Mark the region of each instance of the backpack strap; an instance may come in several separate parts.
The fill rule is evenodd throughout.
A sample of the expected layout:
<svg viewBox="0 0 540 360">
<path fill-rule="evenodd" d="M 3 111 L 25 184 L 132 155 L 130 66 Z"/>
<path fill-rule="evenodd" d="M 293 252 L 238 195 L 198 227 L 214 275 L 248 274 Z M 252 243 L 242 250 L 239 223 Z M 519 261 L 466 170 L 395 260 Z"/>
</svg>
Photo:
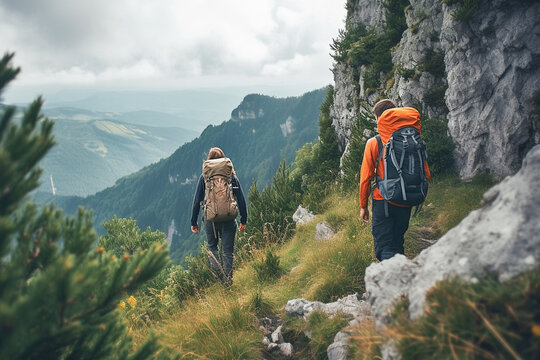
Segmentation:
<svg viewBox="0 0 540 360">
<path fill-rule="evenodd" d="M 377 157 L 374 171 L 375 175 L 377 170 L 379 162 L 381 161 L 383 154 L 384 147 L 381 138 L 379 134 L 374 137 L 376 138 L 378 145 L 378 157 Z"/>
<path fill-rule="evenodd" d="M 384 150 L 384 146 L 382 142 L 380 134 L 379 134 L 375 136 L 375 137 L 378 143 L 378 157 L 377 157 L 374 171 L 376 180 L 376 184 L 378 185 L 378 181 L 382 180 L 379 177 L 376 172 L 379 164 L 382 159 Z M 388 206 L 388 203 L 385 199 L 384 202 L 385 215 L 388 219 L 389 215 Z M 385 167 L 385 177 L 386 175 L 386 165 Z"/>
</svg>

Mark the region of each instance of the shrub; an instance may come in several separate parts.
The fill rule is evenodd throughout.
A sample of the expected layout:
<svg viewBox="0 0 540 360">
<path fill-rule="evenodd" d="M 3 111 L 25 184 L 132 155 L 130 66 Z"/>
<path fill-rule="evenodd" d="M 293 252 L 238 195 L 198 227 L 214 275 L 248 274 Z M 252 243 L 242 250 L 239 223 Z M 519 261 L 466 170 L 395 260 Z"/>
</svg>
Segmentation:
<svg viewBox="0 0 540 360">
<path fill-rule="evenodd" d="M 445 69 L 444 54 L 441 52 L 436 52 L 431 50 L 426 53 L 424 62 L 417 67 L 421 71 L 428 72 L 434 76 L 439 79 L 445 78 L 446 71 Z"/>
<path fill-rule="evenodd" d="M 285 273 L 284 269 L 280 265 L 279 256 L 273 254 L 273 253 L 269 248 L 264 259 L 260 261 L 254 261 L 252 265 L 256 273 L 258 281 L 262 283 L 276 279 L 280 277 Z"/>
<path fill-rule="evenodd" d="M 283 160 L 275 175 L 271 184 L 265 188 L 260 193 L 254 180 L 248 195 L 249 205 L 248 224 L 250 224 L 244 234 L 239 235 L 235 250 L 242 258 L 251 254 L 254 250 L 270 246 L 272 244 L 281 242 L 288 238 L 293 232 L 295 225 L 292 216 L 296 210 L 300 201 L 300 194 L 296 193 L 294 180 L 289 176 L 290 169 Z"/>
<path fill-rule="evenodd" d="M 442 107 L 446 108 L 445 95 L 446 91 L 448 87 L 447 85 L 442 85 L 430 91 L 424 96 L 424 100 L 425 104 L 431 107 L 442 108 Z"/>
<path fill-rule="evenodd" d="M 360 179 L 360 171 L 366 143 L 368 139 L 364 136 L 364 129 L 372 130 L 375 124 L 369 120 L 365 114 L 367 110 L 360 112 L 355 120 L 351 129 L 351 136 L 349 145 L 346 153 L 344 154 L 342 164 L 342 176 L 341 181 L 343 188 L 347 191 L 358 188 Z"/>
<path fill-rule="evenodd" d="M 428 162 L 430 170 L 434 175 L 437 175 L 454 171 L 454 163 L 453 154 L 454 146 L 451 138 L 448 134 L 448 128 L 446 123 L 444 120 L 436 119 L 422 119 L 422 134 L 424 142 L 425 142 L 428 155 Z"/>
<path fill-rule="evenodd" d="M 98 241 L 98 246 L 103 246 L 107 251 L 111 251 L 117 256 L 121 256 L 126 253 L 130 255 L 134 253 L 138 249 L 146 249 L 155 244 L 162 246 L 166 245 L 166 235 L 160 231 L 152 231 L 149 226 L 145 231 L 141 233 L 140 229 L 136 224 L 136 220 L 132 219 L 114 217 L 108 221 L 104 222 L 103 226 L 107 232 L 107 236 L 101 236 Z"/>
</svg>

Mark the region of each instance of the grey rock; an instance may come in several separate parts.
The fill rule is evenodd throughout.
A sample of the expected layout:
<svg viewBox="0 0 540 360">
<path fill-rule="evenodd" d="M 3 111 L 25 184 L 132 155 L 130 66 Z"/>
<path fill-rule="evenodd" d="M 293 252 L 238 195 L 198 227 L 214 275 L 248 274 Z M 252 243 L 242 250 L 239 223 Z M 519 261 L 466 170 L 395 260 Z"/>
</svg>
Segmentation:
<svg viewBox="0 0 540 360">
<path fill-rule="evenodd" d="M 540 195 L 540 145 L 536 145 L 524 159 L 522 169 L 515 175 L 507 178 L 486 192 L 483 207 L 470 213 L 461 223 L 449 231 L 436 243 L 423 251 L 411 261 L 400 255 L 370 266 L 366 269 L 365 282 L 377 326 L 388 324 L 388 316 L 393 304 L 403 296 L 407 296 L 409 300 L 409 313 L 412 320 L 424 314 L 426 292 L 439 281 L 456 277 L 467 281 L 476 282 L 480 278 L 490 274 L 496 275 L 500 281 L 506 281 L 526 271 L 536 268 L 540 265 L 540 206 L 538 202 Z"/>
<path fill-rule="evenodd" d="M 540 141 L 540 130 L 538 124 L 538 116 L 532 115 L 533 105 L 531 100 L 538 89 L 540 78 L 540 68 L 537 64 L 540 56 L 540 3 L 515 2 L 511 7 L 505 2 L 499 0 L 486 3 L 480 11 L 481 15 L 475 16 L 465 24 L 457 23 L 451 15 L 451 9 L 446 10 L 441 31 L 441 44 L 444 48 L 448 83 L 446 102 L 449 110 L 448 119 L 448 127 L 455 144 L 455 156 L 457 167 L 462 177 L 470 177 L 481 171 L 487 171 L 503 176 L 511 174 L 518 170 L 525 153 Z"/>
<path fill-rule="evenodd" d="M 381 354 L 383 359 L 386 360 L 400 360 L 401 356 L 393 340 L 390 340 L 381 346 Z"/>
<path fill-rule="evenodd" d="M 327 314 L 332 317 L 339 313 L 343 316 L 350 319 L 358 319 L 362 320 L 370 316 L 371 316 L 371 306 L 365 301 L 359 300 L 357 294 L 353 294 L 340 299 L 335 302 L 329 303 L 324 303 L 317 301 L 311 302 L 304 299 L 299 299 L 289 300 L 285 308 L 286 312 L 291 315 L 296 315 L 303 316 L 305 319 L 312 311 L 319 311 Z"/>
<path fill-rule="evenodd" d="M 316 226 L 315 240 L 319 241 L 324 240 L 326 240 L 332 238 L 335 234 L 334 232 L 326 222 L 322 222 L 324 223 L 318 223 Z"/>
<path fill-rule="evenodd" d="M 293 220 L 298 225 L 307 223 L 311 221 L 315 218 L 314 214 L 310 212 L 306 209 L 299 205 L 296 211 L 292 216 Z"/>
<path fill-rule="evenodd" d="M 272 342 L 277 343 L 283 343 L 284 341 L 282 333 L 282 326 L 280 326 L 271 334 L 271 338 Z"/>
<path fill-rule="evenodd" d="M 285 308 L 286 313 L 290 314 L 291 315 L 296 315 L 303 316 L 304 312 L 304 307 L 308 302 L 307 300 L 303 299 L 294 299 L 288 301 Z"/>
<path fill-rule="evenodd" d="M 331 303 L 324 303 L 316 301 L 312 302 L 302 299 L 296 299 L 288 301 L 285 310 L 288 314 L 302 316 L 306 319 L 309 314 L 314 311 L 324 312 L 332 317 L 338 314 L 349 319 L 349 327 L 358 323 L 372 318 L 371 307 L 367 301 L 361 300 L 357 294 L 352 294 Z M 328 358 L 336 360 L 339 359 L 347 359 L 347 343 L 350 333 L 345 329 L 335 335 L 334 341 L 327 349 Z M 311 334 L 307 333 L 306 336 L 311 339 Z"/>
<path fill-rule="evenodd" d="M 269 347 L 267 346 L 271 343 L 269 339 L 267 338 L 269 337 L 263 336 L 262 344 L 267 347 Z"/>
<path fill-rule="evenodd" d="M 290 343 L 280 343 L 278 346 L 282 354 L 287 357 L 292 358 L 294 354 L 294 348 L 292 344 Z"/>
<path fill-rule="evenodd" d="M 368 300 L 371 306 L 375 320 L 377 326 L 381 326 L 389 322 L 389 311 L 395 303 L 408 294 L 408 285 L 416 275 L 417 265 L 403 255 L 398 254 L 390 259 L 377 263 L 372 263 L 366 270 L 365 276 L 366 290 L 368 293 Z"/>
<path fill-rule="evenodd" d="M 328 360 L 346 360 L 350 358 L 347 356 L 348 348 L 348 339 L 350 338 L 350 334 L 342 331 L 337 333 L 332 344 L 329 345 L 327 352 Z"/>
<path fill-rule="evenodd" d="M 272 351 L 279 348 L 279 345 L 276 343 L 270 343 L 267 348 L 267 351 L 271 352 Z"/>
</svg>

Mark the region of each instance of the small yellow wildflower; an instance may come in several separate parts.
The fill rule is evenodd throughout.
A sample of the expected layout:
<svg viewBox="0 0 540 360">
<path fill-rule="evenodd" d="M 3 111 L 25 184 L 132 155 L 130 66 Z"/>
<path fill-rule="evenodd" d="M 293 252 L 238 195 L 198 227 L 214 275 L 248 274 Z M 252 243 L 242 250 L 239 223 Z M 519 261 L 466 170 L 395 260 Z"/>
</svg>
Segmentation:
<svg viewBox="0 0 540 360">
<path fill-rule="evenodd" d="M 540 325 L 533 325 L 531 329 L 532 332 L 535 336 L 540 337 Z"/>
<path fill-rule="evenodd" d="M 99 253 L 103 253 L 105 250 L 106 249 L 102 246 L 99 247 L 95 250 Z"/>
<path fill-rule="evenodd" d="M 99 329 L 104 330 L 106 329 L 106 325 L 104 324 L 99 324 Z"/>
<path fill-rule="evenodd" d="M 135 308 L 136 307 L 137 301 L 133 296 L 130 296 L 127 301 L 128 301 L 129 304 L 131 308 Z"/>
<path fill-rule="evenodd" d="M 126 303 L 122 300 L 121 300 L 118 305 L 120 308 L 124 308 L 126 307 Z"/>
<path fill-rule="evenodd" d="M 125 261 L 129 260 L 130 256 L 129 258 L 129 254 L 125 253 L 123 256 L 123 260 L 127 260 Z"/>
<path fill-rule="evenodd" d="M 133 272 L 137 275 L 139 274 L 143 271 L 139 268 L 138 268 Z"/>
<path fill-rule="evenodd" d="M 74 267 L 73 260 L 71 256 L 69 256 L 65 259 L 64 264 L 64 269 L 69 271 L 70 270 Z"/>
<path fill-rule="evenodd" d="M 112 255 L 111 259 L 113 262 L 117 261 L 117 257 L 114 255 Z"/>
<path fill-rule="evenodd" d="M 134 312 L 131 316 L 132 319 L 135 319 L 135 315 Z"/>
</svg>

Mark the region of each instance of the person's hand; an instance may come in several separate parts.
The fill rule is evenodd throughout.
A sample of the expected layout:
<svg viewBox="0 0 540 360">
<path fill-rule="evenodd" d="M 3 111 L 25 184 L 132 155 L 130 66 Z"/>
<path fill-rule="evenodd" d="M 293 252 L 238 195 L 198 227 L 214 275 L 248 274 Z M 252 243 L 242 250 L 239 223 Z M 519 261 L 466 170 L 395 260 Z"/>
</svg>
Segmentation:
<svg viewBox="0 0 540 360">
<path fill-rule="evenodd" d="M 199 231 L 199 226 L 197 225 L 193 226 L 191 226 L 191 231 L 195 234 L 197 234 Z"/>
<path fill-rule="evenodd" d="M 365 208 L 361 208 L 360 213 L 360 217 L 363 222 L 363 223 L 368 224 L 369 222 L 370 214 L 368 209 L 367 207 Z"/>
<path fill-rule="evenodd" d="M 245 224 L 243 224 L 241 223 L 238 228 L 240 232 L 241 231 L 244 231 L 246 229 L 247 225 Z"/>
</svg>

